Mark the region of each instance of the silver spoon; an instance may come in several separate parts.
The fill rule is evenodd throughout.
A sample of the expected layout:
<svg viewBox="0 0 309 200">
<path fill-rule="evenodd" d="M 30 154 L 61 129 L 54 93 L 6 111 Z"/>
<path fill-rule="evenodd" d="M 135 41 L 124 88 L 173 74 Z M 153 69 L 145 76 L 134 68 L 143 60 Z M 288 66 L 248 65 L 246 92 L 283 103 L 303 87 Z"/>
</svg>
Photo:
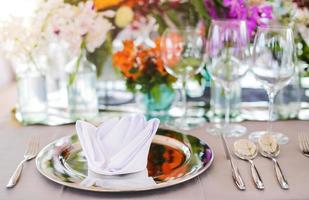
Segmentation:
<svg viewBox="0 0 309 200">
<path fill-rule="evenodd" d="M 234 151 L 235 155 L 241 159 L 248 161 L 251 165 L 251 171 L 252 177 L 257 189 L 263 190 L 264 189 L 264 185 L 259 173 L 253 161 L 253 160 L 257 155 L 258 152 L 255 144 L 249 140 L 245 139 L 241 139 L 234 142 Z"/>
<path fill-rule="evenodd" d="M 260 147 L 260 151 L 261 155 L 272 160 L 274 164 L 274 167 L 276 174 L 277 179 L 282 189 L 289 189 L 289 186 L 287 181 L 283 174 L 280 166 L 277 160 L 276 159 L 278 156 L 280 152 L 280 149 L 278 144 L 276 140 L 269 134 L 264 134 L 264 135 L 260 137 L 258 142 Z"/>
</svg>

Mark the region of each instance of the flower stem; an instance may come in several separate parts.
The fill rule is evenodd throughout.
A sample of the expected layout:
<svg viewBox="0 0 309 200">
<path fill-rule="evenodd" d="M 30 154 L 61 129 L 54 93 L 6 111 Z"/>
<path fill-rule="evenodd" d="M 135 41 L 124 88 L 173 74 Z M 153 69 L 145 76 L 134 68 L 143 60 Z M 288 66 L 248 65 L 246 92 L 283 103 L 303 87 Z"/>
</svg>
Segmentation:
<svg viewBox="0 0 309 200">
<path fill-rule="evenodd" d="M 76 77 L 80 67 L 80 63 L 83 56 L 86 50 L 85 47 L 86 49 L 86 45 L 85 38 L 82 42 L 80 52 L 78 56 L 74 70 L 69 74 L 68 86 L 72 86 L 74 83 L 76 79 Z"/>
</svg>

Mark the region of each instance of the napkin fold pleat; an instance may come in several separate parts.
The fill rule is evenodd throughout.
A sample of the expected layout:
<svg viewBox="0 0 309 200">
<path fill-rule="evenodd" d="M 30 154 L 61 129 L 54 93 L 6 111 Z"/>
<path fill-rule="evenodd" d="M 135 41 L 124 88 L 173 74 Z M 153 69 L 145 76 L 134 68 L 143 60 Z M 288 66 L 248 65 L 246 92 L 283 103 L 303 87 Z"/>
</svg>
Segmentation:
<svg viewBox="0 0 309 200">
<path fill-rule="evenodd" d="M 114 169 L 118 171 L 117 166 L 122 166 L 119 168 L 122 168 L 125 172 L 126 170 L 126 165 L 131 161 L 134 165 L 134 162 L 136 158 L 140 158 L 140 156 L 135 154 L 140 154 L 141 156 L 146 153 L 147 154 L 148 150 L 149 149 L 145 149 L 147 152 L 142 151 L 138 151 L 144 146 L 150 146 L 151 141 L 152 141 L 150 137 L 153 135 L 148 134 L 146 134 L 151 132 L 155 129 L 157 129 L 157 127 L 152 125 L 154 124 L 150 122 L 146 127 L 144 131 L 139 132 L 137 136 L 130 142 L 130 144 L 126 146 L 114 156 L 111 160 L 109 167 Z M 121 159 L 121 155 L 126 158 L 125 160 Z M 144 160 L 145 163 L 148 160 Z M 138 161 L 135 162 L 138 163 Z"/>
<path fill-rule="evenodd" d="M 88 122 L 80 121 L 76 121 L 76 128 L 79 139 L 88 163 L 88 168 L 98 174 L 113 175 L 133 173 L 146 169 L 148 153 L 153 138 L 159 126 L 159 119 L 152 119 L 147 121 L 143 115 L 130 115 L 120 118 L 112 118 L 105 120 L 98 128 Z"/>
<path fill-rule="evenodd" d="M 125 190 L 132 189 L 130 188 L 135 189 L 143 187 L 143 188 L 152 186 L 156 184 L 152 177 L 148 177 L 148 173 L 147 170 L 144 170 L 139 172 L 123 175 L 108 176 L 104 176 L 88 171 L 88 175 L 80 184 L 86 187 L 96 186 L 108 189 L 127 189 Z"/>
<path fill-rule="evenodd" d="M 78 134 L 80 143 L 82 147 L 86 147 L 88 149 L 87 150 L 83 152 L 85 153 L 87 158 L 93 158 L 91 159 L 87 159 L 87 161 L 89 166 L 93 166 L 93 168 L 99 168 L 103 167 L 106 163 L 105 158 L 105 154 L 99 146 L 99 144 L 95 142 L 96 138 L 95 131 L 96 133 L 96 127 L 89 123 L 85 122 L 77 121 L 76 124 L 77 133 L 84 133 L 82 134 Z M 103 164 L 98 164 L 99 162 Z"/>
</svg>

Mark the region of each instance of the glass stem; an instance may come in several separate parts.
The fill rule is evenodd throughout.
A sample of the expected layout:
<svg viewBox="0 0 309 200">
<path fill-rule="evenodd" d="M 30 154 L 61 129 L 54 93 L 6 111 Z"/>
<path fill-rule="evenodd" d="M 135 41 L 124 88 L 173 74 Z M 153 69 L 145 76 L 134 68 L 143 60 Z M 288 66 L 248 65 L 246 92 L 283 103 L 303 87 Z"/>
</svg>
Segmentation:
<svg viewBox="0 0 309 200">
<path fill-rule="evenodd" d="M 267 132 L 271 134 L 272 133 L 272 129 L 273 123 L 272 125 L 273 118 L 272 120 L 274 105 L 274 101 L 275 95 L 276 93 L 272 91 L 268 91 L 269 105 L 269 116 L 268 123 Z"/>
<path fill-rule="evenodd" d="M 187 103 L 186 88 L 186 84 L 187 84 L 186 80 L 186 76 L 184 76 L 183 78 L 182 76 L 181 83 L 182 84 L 181 91 L 181 101 L 182 101 L 181 103 L 184 110 L 184 112 L 182 117 L 184 120 L 187 116 Z"/>
<path fill-rule="evenodd" d="M 225 93 L 225 127 L 227 128 L 230 122 L 230 89 L 226 89 L 225 87 L 224 91 Z"/>
</svg>

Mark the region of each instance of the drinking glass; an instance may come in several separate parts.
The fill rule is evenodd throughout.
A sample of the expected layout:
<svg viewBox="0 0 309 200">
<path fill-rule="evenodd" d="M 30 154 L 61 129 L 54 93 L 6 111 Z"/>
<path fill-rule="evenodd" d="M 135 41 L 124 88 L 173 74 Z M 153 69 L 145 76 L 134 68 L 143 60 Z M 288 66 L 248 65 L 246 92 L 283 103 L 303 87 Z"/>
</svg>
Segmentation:
<svg viewBox="0 0 309 200">
<path fill-rule="evenodd" d="M 293 32 L 290 27 L 278 26 L 271 26 L 267 27 L 262 27 L 258 29 L 255 39 L 253 50 L 253 59 L 254 65 L 252 65 L 252 71 L 256 78 L 262 85 L 266 91 L 269 99 L 269 114 L 268 127 L 266 131 L 262 131 L 254 132 L 249 135 L 249 139 L 255 141 L 262 135 L 266 133 L 272 134 L 277 140 L 279 144 L 284 144 L 288 142 L 288 137 L 280 133 L 273 132 L 272 127 L 272 122 L 274 99 L 279 90 L 286 86 L 289 83 L 293 76 L 295 71 L 295 67 L 294 63 L 295 59 L 295 50 Z"/>
<path fill-rule="evenodd" d="M 161 56 L 164 63 L 164 66 L 167 72 L 177 78 L 181 83 L 181 102 L 182 114 L 181 118 L 176 119 L 172 121 L 170 125 L 176 128 L 187 130 L 197 125 L 195 119 L 191 118 L 187 116 L 187 101 L 186 88 L 187 80 L 192 76 L 198 73 L 201 69 L 203 65 L 204 56 L 205 50 L 205 41 L 202 33 L 197 29 L 193 27 L 186 27 L 184 28 L 168 28 L 163 34 L 161 40 Z"/>
<path fill-rule="evenodd" d="M 212 134 L 216 135 L 223 134 L 227 136 L 231 136 L 238 137 L 246 133 L 246 127 L 236 124 L 230 124 L 230 102 L 231 92 L 234 87 L 247 72 L 249 68 L 250 53 L 248 43 L 248 35 L 246 22 L 242 20 L 212 20 L 211 26 L 210 26 L 207 44 L 208 70 L 214 82 L 222 86 L 224 90 L 225 102 L 225 124 L 221 125 L 215 124 L 206 131 Z"/>
</svg>

